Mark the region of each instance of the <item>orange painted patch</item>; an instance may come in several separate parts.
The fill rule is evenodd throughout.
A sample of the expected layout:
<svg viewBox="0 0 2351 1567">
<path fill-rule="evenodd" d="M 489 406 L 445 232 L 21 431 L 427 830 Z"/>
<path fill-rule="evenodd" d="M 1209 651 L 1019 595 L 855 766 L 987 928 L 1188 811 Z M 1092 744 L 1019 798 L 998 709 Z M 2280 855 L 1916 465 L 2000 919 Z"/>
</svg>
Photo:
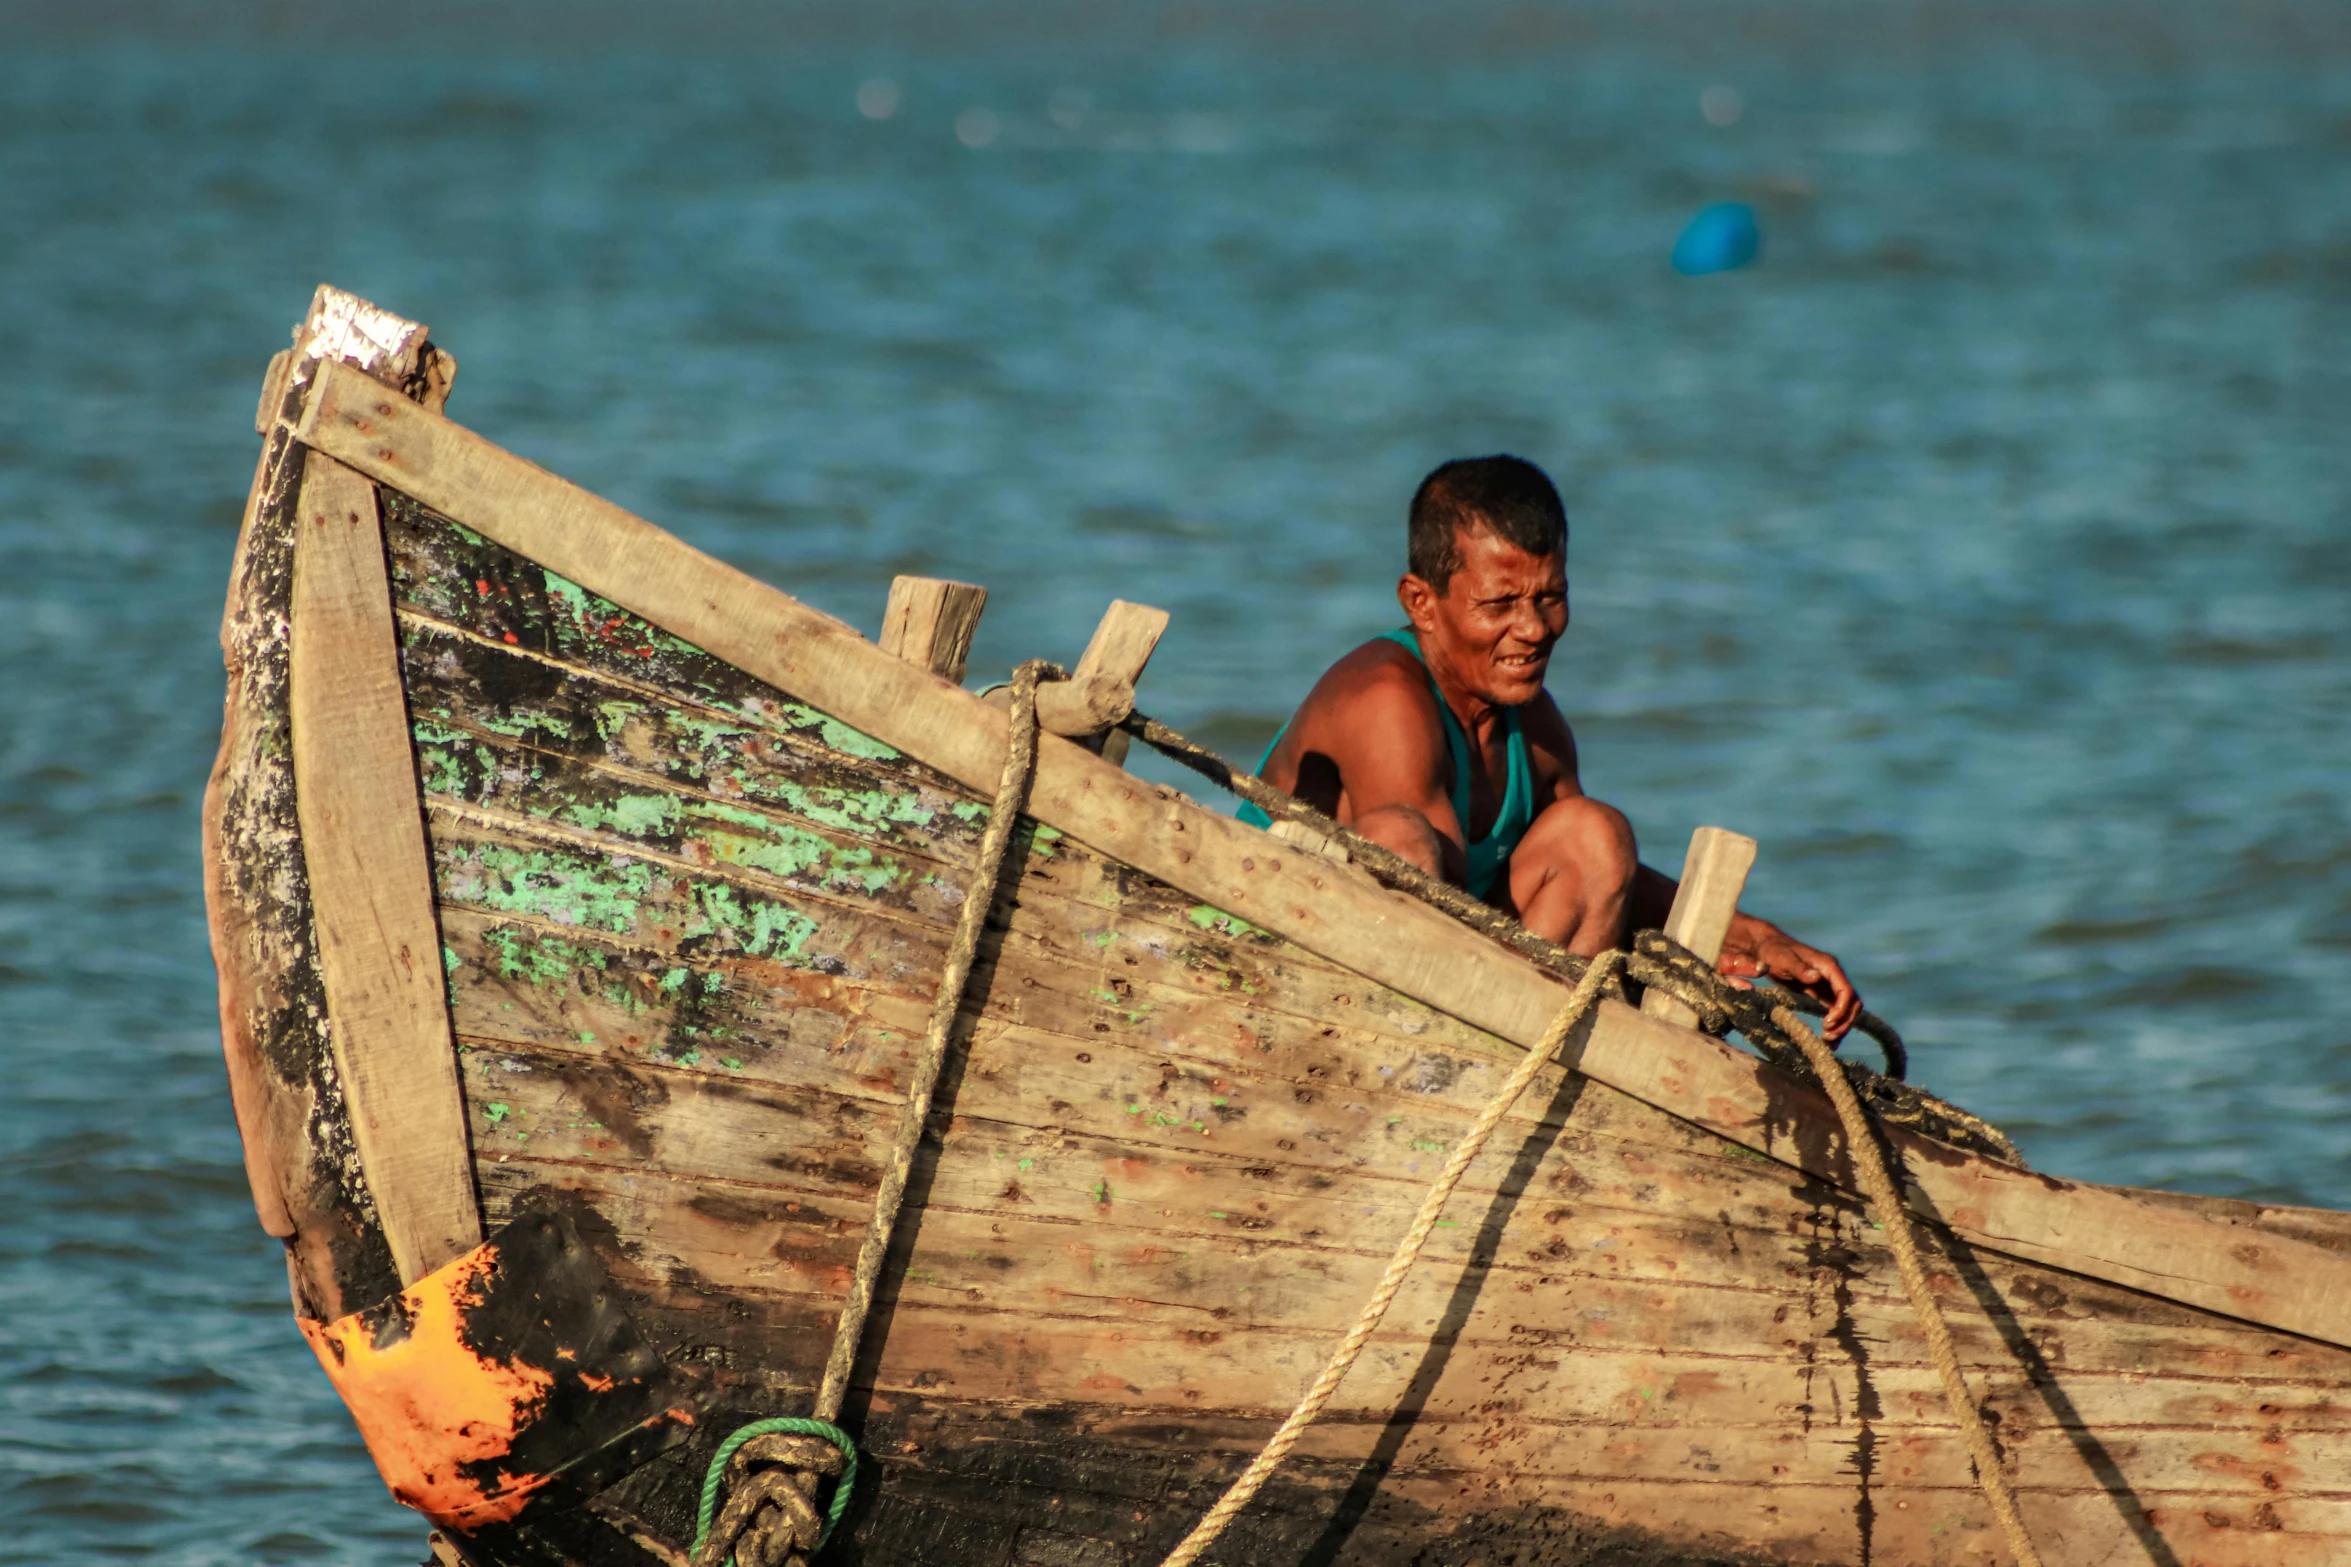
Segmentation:
<svg viewBox="0 0 2351 1567">
<path fill-rule="evenodd" d="M 301 1329 L 351 1413 L 394 1498 L 444 1526 L 466 1529 L 513 1518 L 549 1476 L 500 1472 L 489 1488 L 460 1467 L 501 1458 L 541 1409 L 554 1378 L 536 1367 L 482 1359 L 463 1340 L 464 1311 L 482 1300 L 481 1281 L 496 1263 L 496 1250 L 484 1245 L 405 1289 L 400 1299 L 409 1332 L 382 1344 L 364 1319 L 380 1312 L 354 1314 L 329 1325 L 299 1318 Z"/>
</svg>

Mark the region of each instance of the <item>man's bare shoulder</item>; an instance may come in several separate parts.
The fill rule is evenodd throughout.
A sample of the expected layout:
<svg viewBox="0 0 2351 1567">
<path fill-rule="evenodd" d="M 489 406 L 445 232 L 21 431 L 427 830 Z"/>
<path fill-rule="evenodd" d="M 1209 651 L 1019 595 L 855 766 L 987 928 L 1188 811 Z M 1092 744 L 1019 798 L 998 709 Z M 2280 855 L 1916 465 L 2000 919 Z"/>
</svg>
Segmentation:
<svg viewBox="0 0 2351 1567">
<path fill-rule="evenodd" d="M 1445 741 L 1441 719 L 1423 667 L 1408 649 L 1381 638 L 1352 650 L 1328 668 L 1300 707 L 1268 762 L 1266 777 L 1347 820 L 1350 812 L 1402 801 L 1424 811 L 1444 815 Z"/>
<path fill-rule="evenodd" d="M 1329 722 L 1351 729 L 1370 721 L 1389 725 L 1417 714 L 1436 722 L 1435 702 L 1423 666 L 1408 650 L 1383 637 L 1365 643 L 1340 658 L 1319 679 L 1298 712 L 1300 723 L 1318 728 Z"/>
</svg>

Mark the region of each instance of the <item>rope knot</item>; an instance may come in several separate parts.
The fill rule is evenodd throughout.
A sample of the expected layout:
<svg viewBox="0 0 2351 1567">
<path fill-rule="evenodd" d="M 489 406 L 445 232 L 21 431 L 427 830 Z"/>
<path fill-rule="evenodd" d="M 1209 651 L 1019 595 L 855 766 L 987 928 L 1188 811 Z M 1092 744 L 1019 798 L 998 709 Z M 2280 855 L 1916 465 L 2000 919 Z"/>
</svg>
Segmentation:
<svg viewBox="0 0 2351 1567">
<path fill-rule="evenodd" d="M 693 1567 L 805 1567 L 846 1509 L 854 1479 L 857 1454 L 847 1435 L 825 1421 L 781 1418 L 752 1422 L 733 1433 L 715 1454 L 703 1489 Z M 829 1510 L 820 1515 L 813 1499 L 822 1477 L 840 1476 Z M 726 1505 L 711 1516 L 720 1491 L 729 1492 Z"/>
</svg>

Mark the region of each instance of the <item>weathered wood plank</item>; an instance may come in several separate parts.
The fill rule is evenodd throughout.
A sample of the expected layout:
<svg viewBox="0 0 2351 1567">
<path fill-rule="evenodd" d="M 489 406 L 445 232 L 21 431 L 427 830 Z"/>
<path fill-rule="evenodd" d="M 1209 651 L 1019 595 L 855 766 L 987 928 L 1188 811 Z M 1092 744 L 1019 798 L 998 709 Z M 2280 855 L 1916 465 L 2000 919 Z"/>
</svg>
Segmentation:
<svg viewBox="0 0 2351 1567">
<path fill-rule="evenodd" d="M 1471 1458 L 1446 1470 L 1406 1474 L 1343 1459 L 1295 1456 L 1227 1539 L 1225 1560 L 1316 1561 L 1318 1547 L 1348 1566 L 1389 1561 L 1476 1562 L 1510 1550 L 1521 1563 L 1718 1567 L 1729 1561 L 1899 1562 L 1908 1567 L 1984 1567 L 1990 1520 L 1964 1489 L 1877 1485 L 1872 1451 L 1856 1441 L 1847 1474 L 1826 1482 L 1724 1483 L 1697 1463 L 1674 1481 L 1496 1475 Z M 987 1517 L 1048 1520 L 1054 1561 L 1156 1562 L 1265 1435 L 1266 1426 L 1197 1413 L 1174 1425 L 1163 1416 L 1122 1416 L 1091 1408 L 969 1404 L 915 1393 L 877 1404 L 874 1437 L 900 1455 L 891 1482 L 912 1516 L 882 1514 L 867 1524 L 890 1562 L 968 1562 L 988 1539 Z M 2141 1531 L 2142 1515 L 2129 1494 L 2035 1495 L 2029 1506 L 2035 1532 L 2068 1561 L 2288 1562 L 2307 1567 L 2330 1560 L 2331 1533 L 2351 1511 L 2338 1502 L 2294 1498 L 2281 1505 L 2190 1492 L 2153 1509 L 2170 1544 Z M 935 1556 L 921 1521 L 955 1503 L 979 1511 L 979 1527 L 969 1535 L 948 1531 Z M 1195 1444 L 1178 1449 L 1168 1439 L 1178 1429 Z"/>
<path fill-rule="evenodd" d="M 720 657 L 978 788 L 995 778 L 1004 742 L 1004 719 L 956 688 L 877 650 L 847 627 L 688 547 L 639 519 L 352 374 L 329 369 L 304 412 L 304 439 Z M 1536 1040 L 1565 995 L 1560 982 L 1425 907 L 1384 890 L 1348 866 L 1273 850 L 1262 835 L 1142 787 L 1074 745 L 1043 744 L 1031 808 L 1038 817 L 1116 858 L 1521 1046 Z M 1908 1137 L 1914 1206 L 1981 1243 L 2330 1341 L 2351 1343 L 2351 1265 L 2317 1249 L 2274 1238 L 2245 1244 L 2192 1216 L 2168 1213 L 2101 1191 L 2013 1171 Z M 1848 1180 L 1828 1107 L 1755 1060 L 1718 1043 L 1610 1004 L 1577 1064 L 1585 1071 L 1703 1126 L 1835 1179 Z"/>
<path fill-rule="evenodd" d="M 1702 826 L 1694 832 L 1663 933 L 1709 963 L 1718 959 L 1756 853 L 1755 840 L 1714 827 Z M 1652 990 L 1644 997 L 1641 1009 L 1648 1016 L 1683 1026 L 1695 1025 L 1697 1014 L 1690 1008 L 1662 990 Z"/>
<path fill-rule="evenodd" d="M 892 581 L 878 642 L 881 651 L 904 659 L 948 682 L 962 681 L 971 645 L 988 596 L 985 587 L 950 580 L 901 575 Z"/>
<path fill-rule="evenodd" d="M 398 1276 L 356 1154 L 335 1062 L 323 1036 L 325 1010 L 293 776 L 288 677 L 297 508 L 307 452 L 291 435 L 322 357 L 346 356 L 390 385 L 405 385 L 424 352 L 424 328 L 322 286 L 294 332 L 294 348 L 271 361 L 255 420 L 264 438 L 240 536 L 221 633 L 228 678 L 221 749 L 206 792 L 203 820 L 208 920 L 218 977 L 223 1044 L 250 1183 L 263 1228 L 287 1242 L 296 1309 L 323 1319 L 372 1303 L 397 1288 Z"/>
<path fill-rule="evenodd" d="M 1469 1245 L 1460 1239 L 1400 1296 L 1386 1341 L 1419 1347 L 1441 1321 L 1448 1352 L 1480 1372 L 1602 1353 L 1786 1368 L 1791 1380 L 1762 1404 L 1726 1400 L 1706 1418 L 1761 1426 L 1831 1421 L 1874 1397 L 1895 1424 L 1949 1425 L 1920 1335 L 1864 1225 L 1843 1214 L 1794 1236 L 1741 1233 L 1753 1282 L 1611 1274 L 1602 1246 L 1665 1252 L 1692 1234 L 1671 1217 L 1588 1207 L 1550 1217 L 1535 1244 L 1475 1265 L 1462 1293 Z M 997 1332 L 985 1323 L 1051 1316 L 1081 1330 L 1187 1336 L 1201 1354 L 1245 1371 L 1257 1354 L 1285 1356 L 1342 1328 L 1384 1257 L 1154 1223 L 1131 1205 L 1090 1221 L 1035 1211 L 1021 1197 L 987 1208 L 959 1204 L 995 1195 L 962 1190 L 925 1210 L 920 1238 L 884 1298 L 975 1317 L 970 1333 Z M 2333 1393 L 2341 1356 L 2304 1353 L 2289 1366 L 2266 1357 L 2276 1341 L 2209 1323 L 2086 1318 L 2105 1296 L 2035 1297 L 2044 1278 L 2010 1272 L 1997 1281 L 2015 1302 L 2015 1330 L 1988 1319 L 1955 1277 L 1942 1287 L 1963 1361 L 1991 1387 L 1995 1411 L 2018 1430 L 2055 1419 L 2006 1335 L 2027 1332 L 2066 1394 L 2064 1421 L 2112 1434 L 2157 1427 L 2304 1436 L 2351 1429 Z M 521 1149 L 496 1161 L 491 1180 L 520 1189 L 551 1179 L 593 1194 L 607 1217 L 644 1236 L 639 1260 L 694 1277 L 750 1311 L 770 1292 L 819 1299 L 852 1254 L 857 1199 L 781 1187 L 633 1173 L 626 1164 L 591 1165 Z M 1072 1378 L 1124 1363 L 1117 1357 L 1082 1367 L 1039 1367 L 1023 1398 L 1074 1397 Z M 1537 1421 L 1572 1416 L 1547 1390 L 1523 1390 L 1510 1407 Z M 1697 1406 L 1683 1397 L 1641 1416 L 1676 1420 Z M 943 1163 L 977 1146 L 972 1132 L 952 1135 Z M 1889 1403 L 1885 1378 L 1900 1372 L 1906 1404 Z M 1009 1188 L 1030 1176 L 1000 1165 L 996 1182 Z M 901 1377 L 925 1375 L 921 1362 L 906 1359 Z"/>
<path fill-rule="evenodd" d="M 303 476 L 293 587 L 289 692 L 297 804 L 317 930 L 328 1030 L 360 1160 L 403 1283 L 412 1282 L 479 1244 L 481 1232 L 443 991 L 441 951 L 373 482 L 314 452 Z"/>
</svg>

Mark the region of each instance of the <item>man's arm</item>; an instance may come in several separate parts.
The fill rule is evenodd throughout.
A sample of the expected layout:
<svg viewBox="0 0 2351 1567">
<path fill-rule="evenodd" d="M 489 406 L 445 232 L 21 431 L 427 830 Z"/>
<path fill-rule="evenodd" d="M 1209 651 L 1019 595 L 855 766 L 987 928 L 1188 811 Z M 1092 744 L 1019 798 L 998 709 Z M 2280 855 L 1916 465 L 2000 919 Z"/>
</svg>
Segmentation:
<svg viewBox="0 0 2351 1567">
<path fill-rule="evenodd" d="M 1384 641 L 1359 649 L 1334 665 L 1300 708 L 1284 751 L 1294 748 L 1294 792 L 1325 809 L 1347 826 L 1428 872 L 1460 885 L 1466 874 L 1465 832 L 1451 805 L 1449 764 L 1442 723 L 1418 663 Z M 1273 774 L 1290 770 L 1291 757 L 1278 757 Z"/>
<path fill-rule="evenodd" d="M 1861 998 L 1835 957 L 1796 940 L 1772 923 L 1742 912 L 1734 915 L 1717 968 L 1733 985 L 1751 990 L 1753 976 L 1767 976 L 1805 992 L 1829 1004 L 1822 1026 L 1823 1038 L 1834 1043 L 1852 1028 L 1862 1009 Z"/>
</svg>

